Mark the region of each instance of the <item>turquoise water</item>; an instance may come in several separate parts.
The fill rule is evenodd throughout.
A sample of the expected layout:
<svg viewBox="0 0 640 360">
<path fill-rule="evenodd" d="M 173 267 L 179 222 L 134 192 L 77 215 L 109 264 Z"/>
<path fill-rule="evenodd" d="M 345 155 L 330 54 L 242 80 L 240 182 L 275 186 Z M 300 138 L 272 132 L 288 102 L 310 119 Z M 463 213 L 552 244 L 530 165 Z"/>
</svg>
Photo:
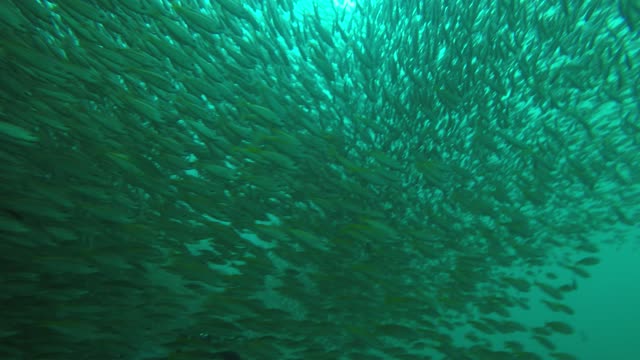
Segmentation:
<svg viewBox="0 0 640 360">
<path fill-rule="evenodd" d="M 560 344 L 576 354 L 581 359 L 601 359 L 605 358 L 634 359 L 640 356 L 638 348 L 632 345 L 636 342 L 636 335 L 640 329 L 640 314 L 636 306 L 640 301 L 640 287 L 632 280 L 637 272 L 637 266 L 640 256 L 637 245 L 629 244 L 618 247 L 608 247 L 603 250 L 603 263 L 593 269 L 593 277 L 581 284 L 580 288 L 567 299 L 569 303 L 573 304 L 576 314 L 574 322 L 578 331 L 577 336 L 560 340 Z M 634 237 L 638 238 L 633 232 L 629 237 Z"/>
<path fill-rule="evenodd" d="M 630 242 L 625 244 L 609 244 L 601 250 L 602 263 L 594 267 L 588 280 L 581 281 L 577 289 L 567 296 L 566 303 L 575 310 L 575 315 L 566 317 L 577 331 L 571 336 L 559 336 L 556 340 L 559 348 L 575 355 L 579 359 L 592 360 L 609 358 L 624 359 L 634 359 L 640 356 L 638 348 L 634 346 L 640 326 L 640 314 L 637 309 L 640 298 L 640 289 L 633 280 L 637 271 L 637 265 L 640 258 L 636 231 L 632 229 L 624 232 L 620 239 Z M 548 311 L 542 306 L 536 306 L 532 311 L 519 313 L 513 316 L 527 323 L 536 324 L 542 318 L 549 316 Z M 599 242 L 611 242 L 611 235 L 597 235 Z"/>
</svg>

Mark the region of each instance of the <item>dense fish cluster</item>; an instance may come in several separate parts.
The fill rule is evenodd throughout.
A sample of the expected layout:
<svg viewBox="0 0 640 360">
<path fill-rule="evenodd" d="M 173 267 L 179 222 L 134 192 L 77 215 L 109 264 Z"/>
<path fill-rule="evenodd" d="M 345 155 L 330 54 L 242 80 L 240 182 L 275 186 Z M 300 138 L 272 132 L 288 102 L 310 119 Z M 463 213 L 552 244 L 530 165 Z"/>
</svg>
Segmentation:
<svg viewBox="0 0 640 360">
<path fill-rule="evenodd" d="M 1 202 L 0 217 L 0 358 L 18 359 L 575 359 L 554 344 L 554 336 L 575 332 L 571 324 L 553 317 L 574 314 L 563 300 L 598 261 L 598 246 L 587 235 L 623 224 L 636 226 L 640 217 L 640 5 L 638 1 L 410 0 L 397 1 L 193 0 L 5 0 L 0 2 L 0 112 Z M 534 290 L 545 295 L 540 301 L 553 315 L 536 325 L 522 324 L 512 317 L 513 310 L 530 308 Z"/>
</svg>

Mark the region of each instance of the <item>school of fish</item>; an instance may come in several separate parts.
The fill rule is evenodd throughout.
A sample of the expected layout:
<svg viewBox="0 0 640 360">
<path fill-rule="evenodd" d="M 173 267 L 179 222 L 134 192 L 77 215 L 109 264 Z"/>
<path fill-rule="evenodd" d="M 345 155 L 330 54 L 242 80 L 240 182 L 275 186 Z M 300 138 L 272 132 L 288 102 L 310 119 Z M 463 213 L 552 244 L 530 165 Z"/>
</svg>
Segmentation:
<svg viewBox="0 0 640 360">
<path fill-rule="evenodd" d="M 0 156 L 2 164 L 0 176 L 0 358 L 5 359 L 360 359 L 556 359 L 577 359 L 556 346 L 554 337 L 576 332 L 571 323 L 558 318 L 575 313 L 563 300 L 599 261 L 599 244 L 589 236 L 592 232 L 639 224 L 640 215 L 640 4 L 637 0 L 413 0 L 397 1 L 263 0 L 5 0 L 0 2 Z M 532 307 L 534 302 L 555 314 L 533 326 L 516 321 L 511 313 Z M 529 296 L 534 291 L 545 295 L 540 301 Z M 455 340 L 462 328 L 465 341 Z"/>
</svg>

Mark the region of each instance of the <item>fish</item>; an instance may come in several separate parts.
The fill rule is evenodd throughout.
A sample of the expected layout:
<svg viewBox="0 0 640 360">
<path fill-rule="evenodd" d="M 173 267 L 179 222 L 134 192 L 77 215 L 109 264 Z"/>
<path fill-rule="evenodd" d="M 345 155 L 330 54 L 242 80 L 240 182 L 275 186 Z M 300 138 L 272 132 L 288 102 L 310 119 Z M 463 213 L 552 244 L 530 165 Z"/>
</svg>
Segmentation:
<svg viewBox="0 0 640 360">
<path fill-rule="evenodd" d="M 19 144 L 30 145 L 36 144 L 39 139 L 37 135 L 30 131 L 18 125 L 3 121 L 0 121 L 0 134 L 8 140 L 13 141 Z"/>
<path fill-rule="evenodd" d="M 637 224 L 639 154 L 638 85 L 637 7 L 634 1 L 542 2 L 469 0 L 463 4 L 441 1 L 368 2 L 220 1 L 34 1 L 7 0 L 0 5 L 0 27 L 8 36 L 1 40 L 0 139 L 2 143 L 0 181 L 0 262 L 3 271 L 2 352 L 17 358 L 68 358 L 70 353 L 96 358 L 137 358 L 142 351 L 158 358 L 481 358 L 581 358 L 558 350 L 555 335 L 581 331 L 563 317 L 576 313 L 567 300 L 601 263 L 606 245 L 592 240 L 592 233 Z M 548 313 L 542 326 L 519 318 L 514 308 L 531 309 L 540 301 Z M 501 351 L 491 347 L 498 338 L 527 332 L 534 344 L 509 340 Z M 100 341 L 102 354 L 86 340 L 89 336 Z M 204 333 L 208 341 L 191 341 Z M 463 344 L 453 340 L 464 333 Z"/>
</svg>

